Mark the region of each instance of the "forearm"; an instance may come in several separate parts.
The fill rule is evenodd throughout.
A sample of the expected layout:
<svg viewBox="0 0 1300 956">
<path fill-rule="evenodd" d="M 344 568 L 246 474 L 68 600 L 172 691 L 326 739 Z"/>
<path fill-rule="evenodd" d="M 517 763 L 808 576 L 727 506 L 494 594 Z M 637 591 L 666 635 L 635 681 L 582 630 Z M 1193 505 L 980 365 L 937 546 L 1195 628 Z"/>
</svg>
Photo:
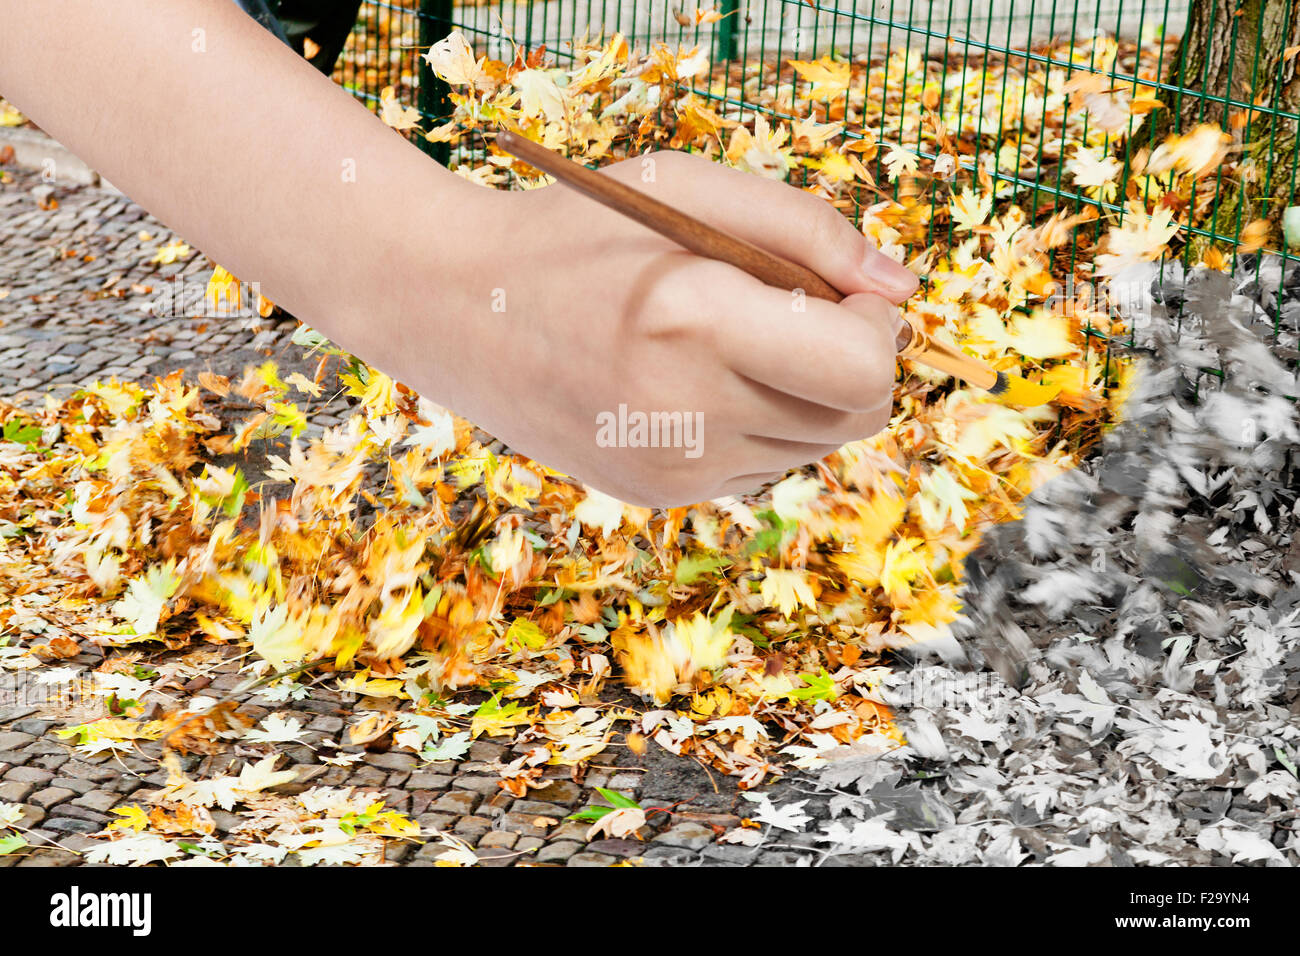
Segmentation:
<svg viewBox="0 0 1300 956">
<path fill-rule="evenodd" d="M 382 368 L 402 348 L 400 317 L 439 306 L 433 291 L 457 287 L 464 235 L 450 241 L 488 192 L 442 169 L 240 12 L 230 0 L 1 0 L 0 9 L 0 93 L 153 214 L 242 279 L 260 282 L 263 293 L 342 345 Z M 448 320 L 439 350 L 454 355 L 465 330 Z M 416 277 L 437 276 L 439 286 Z"/>
</svg>

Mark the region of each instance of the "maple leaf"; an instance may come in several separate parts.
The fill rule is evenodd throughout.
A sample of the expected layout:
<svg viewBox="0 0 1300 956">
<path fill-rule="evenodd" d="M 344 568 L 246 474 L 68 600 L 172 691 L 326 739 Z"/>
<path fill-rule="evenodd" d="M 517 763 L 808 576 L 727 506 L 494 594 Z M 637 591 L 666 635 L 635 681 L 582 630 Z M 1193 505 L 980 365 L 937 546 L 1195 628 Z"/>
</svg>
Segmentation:
<svg viewBox="0 0 1300 956">
<path fill-rule="evenodd" d="M 142 576 L 131 580 L 126 593 L 113 607 L 114 613 L 127 621 L 135 635 L 144 636 L 152 635 L 157 631 L 163 610 L 167 602 L 175 593 L 181 582 L 180 576 L 175 573 L 175 560 L 170 560 L 164 564 L 151 566 Z"/>
<path fill-rule="evenodd" d="M 248 634 L 254 650 L 260 657 L 267 661 L 278 671 L 286 669 L 288 665 L 302 659 L 304 652 L 299 642 L 302 634 L 301 622 L 291 617 L 288 605 L 281 604 L 263 609 L 254 620 Z"/>
<path fill-rule="evenodd" d="M 413 646 L 417 638 L 417 631 L 425 616 L 424 607 L 424 591 L 417 585 L 404 594 L 396 597 L 385 596 L 380 614 L 371 621 L 367 636 L 368 644 L 379 658 L 398 658 Z"/>
<path fill-rule="evenodd" d="M 734 130 L 726 152 L 727 159 L 743 169 L 768 178 L 783 179 L 790 168 L 792 148 L 785 146 L 790 132 L 779 123 L 774 129 L 762 115 L 755 119 L 755 128 L 752 134 L 744 126 L 739 126 Z"/>
<path fill-rule="evenodd" d="M 423 57 L 435 75 L 454 86 L 474 86 L 485 78 L 480 61 L 475 59 L 472 48 L 461 31 L 456 29 L 441 40 L 433 44 L 431 48 Z"/>
<path fill-rule="evenodd" d="M 483 703 L 474 714 L 471 724 L 470 735 L 475 738 L 484 733 L 490 736 L 511 736 L 514 732 L 511 728 L 523 724 L 530 724 L 533 719 L 533 708 L 523 708 L 516 702 L 511 701 L 502 706 L 498 696 L 494 696 Z"/>
<path fill-rule="evenodd" d="M 1155 175 L 1173 169 L 1189 174 L 1194 178 L 1199 178 L 1219 168 L 1225 159 L 1232 141 L 1232 137 L 1216 124 L 1203 122 L 1185 134 L 1171 136 L 1155 148 L 1147 162 L 1146 173 Z"/>
<path fill-rule="evenodd" d="M 93 847 L 85 852 L 85 861 L 97 865 L 144 865 L 156 862 L 165 862 L 184 855 L 184 851 L 178 846 L 154 834 L 142 833 Z"/>
<path fill-rule="evenodd" d="M 906 173 L 915 173 L 919 167 L 919 155 L 904 149 L 898 145 L 890 145 L 888 151 L 885 155 L 884 160 L 890 179 L 897 180 L 899 176 Z"/>
<path fill-rule="evenodd" d="M 977 196 L 970 187 L 965 187 L 961 193 L 953 197 L 950 206 L 956 228 L 966 231 L 971 231 L 986 222 L 993 206 L 993 195 L 990 193 Z"/>
<path fill-rule="evenodd" d="M 427 450 L 430 455 L 437 457 L 454 451 L 457 445 L 454 419 L 450 413 L 444 411 L 433 416 L 430 424 L 426 426 L 419 426 L 403 439 L 403 444 L 410 445 Z"/>
<path fill-rule="evenodd" d="M 830 99 L 840 96 L 847 89 L 850 78 L 850 64 L 846 62 L 836 62 L 827 54 L 815 61 L 789 60 L 789 63 L 801 77 L 810 82 L 811 86 L 807 94 L 807 99 Z"/>
<path fill-rule="evenodd" d="M 599 530 L 605 537 L 609 537 L 622 523 L 624 515 L 624 507 L 623 503 L 594 489 L 586 488 L 586 495 L 574 510 L 574 517 L 586 527 Z"/>
<path fill-rule="evenodd" d="M 1006 343 L 1022 355 L 1035 359 L 1062 358 L 1081 354 L 1082 348 L 1073 341 L 1069 319 L 1063 315 L 1038 309 L 1031 317 L 1018 317 L 1008 331 Z"/>
<path fill-rule="evenodd" d="M 747 740 L 754 741 L 766 739 L 770 736 L 761 723 L 751 716 L 747 715 L 734 716 L 718 718 L 710 721 L 700 729 L 704 731 L 722 731 L 739 734 Z"/>
<path fill-rule="evenodd" d="M 910 596 L 914 579 L 925 572 L 926 568 L 922 555 L 917 552 L 925 544 L 921 539 L 910 537 L 902 537 L 889 543 L 886 549 L 880 575 L 880 584 L 894 602 L 899 602 Z"/>
<path fill-rule="evenodd" d="M 422 759 L 431 762 L 460 759 L 468 752 L 471 745 L 471 734 L 467 732 L 462 732 L 443 738 L 439 743 L 427 745 L 421 752 Z"/>
<path fill-rule="evenodd" d="M 956 479 L 948 469 L 938 465 L 920 480 L 920 492 L 917 499 L 920 510 L 922 523 L 932 532 L 937 532 L 950 522 L 959 531 L 964 531 L 969 513 L 964 502 L 978 500 L 979 496 Z"/>
<path fill-rule="evenodd" d="M 521 95 L 520 109 L 525 116 L 532 117 L 542 116 L 547 122 L 564 122 L 567 114 L 564 98 L 554 78 L 549 72 L 536 69 L 525 69 L 512 76 L 512 82 Z"/>
<path fill-rule="evenodd" d="M 387 125 L 395 130 L 402 131 L 418 128 L 421 120 L 421 115 L 417 109 L 403 106 L 397 101 L 395 89 L 391 86 L 385 86 L 381 92 L 380 97 L 380 118 Z"/>
<path fill-rule="evenodd" d="M 291 782 L 297 778 L 297 771 L 292 769 L 277 772 L 273 769 L 279 758 L 279 754 L 272 754 L 255 763 L 246 763 L 241 770 L 237 782 L 238 790 L 246 794 L 256 793 L 281 784 Z"/>
<path fill-rule="evenodd" d="M 295 742 L 300 741 L 303 731 L 303 725 L 295 718 L 286 719 L 277 713 L 264 718 L 261 724 L 261 729 L 249 729 L 244 734 L 244 739 L 259 743 L 272 743 Z"/>
<path fill-rule="evenodd" d="M 790 832 L 802 832 L 813 818 L 802 810 L 809 803 L 807 799 L 776 807 L 766 794 L 741 793 L 742 797 L 758 804 L 757 810 L 750 816 L 754 822 L 767 824 L 772 827 Z"/>
<path fill-rule="evenodd" d="M 1113 276 L 1136 264 L 1157 259 L 1167 251 L 1167 243 L 1179 229 L 1171 210 L 1164 207 L 1157 208 L 1150 216 L 1138 206 L 1130 205 L 1123 222 L 1105 234 L 1104 251 L 1096 257 L 1095 273 L 1101 277 Z"/>
<path fill-rule="evenodd" d="M 1112 182 L 1124 167 L 1114 156 L 1103 155 L 1101 151 L 1087 147 L 1080 147 L 1066 164 L 1066 172 L 1073 176 L 1076 185 L 1082 188 L 1098 188 Z"/>
<path fill-rule="evenodd" d="M 25 847 L 29 844 L 23 835 L 15 833 L 0 834 L 0 856 L 5 856 Z"/>
<path fill-rule="evenodd" d="M 815 607 L 816 601 L 812 593 L 807 572 L 787 569 L 768 568 L 765 573 L 761 586 L 761 595 L 765 606 L 777 608 L 783 616 L 789 617 L 797 606 Z"/>
</svg>

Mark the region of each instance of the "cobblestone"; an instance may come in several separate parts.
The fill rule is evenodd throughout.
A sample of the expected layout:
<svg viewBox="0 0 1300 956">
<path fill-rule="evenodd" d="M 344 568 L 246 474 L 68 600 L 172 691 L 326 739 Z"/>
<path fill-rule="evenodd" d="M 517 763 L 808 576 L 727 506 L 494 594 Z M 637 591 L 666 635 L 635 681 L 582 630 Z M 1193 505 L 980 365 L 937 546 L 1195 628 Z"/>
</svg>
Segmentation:
<svg viewBox="0 0 1300 956">
<path fill-rule="evenodd" d="M 36 792 L 29 797 L 29 802 L 42 808 L 47 809 L 65 800 L 77 795 L 74 791 L 56 787 L 50 787 Z"/>
<path fill-rule="evenodd" d="M 37 208 L 31 194 L 40 174 L 7 167 L 13 181 L 0 185 L 0 290 L 8 290 L 0 323 L 0 399 L 35 406 L 47 390 L 64 397 L 81 385 L 115 376 L 141 382 L 183 366 L 190 380 L 206 368 L 234 378 L 271 355 L 285 374 L 298 369 L 310 377 L 316 365 L 288 342 L 297 324 L 293 319 L 202 315 L 207 260 L 196 250 L 169 267 L 149 262 L 157 248 L 179 238 L 115 191 L 59 185 L 49 194 L 60 206 L 48 211 Z M 318 686 L 305 699 L 286 702 L 250 695 L 240 712 L 259 718 L 273 711 L 291 711 L 306 728 L 303 743 L 277 746 L 281 769 L 293 769 L 295 780 L 273 789 L 282 797 L 318 787 L 353 787 L 418 822 L 425 840 L 440 832 L 455 834 L 491 865 L 605 866 L 638 858 L 650 863 L 752 864 L 758 854 L 748 848 L 714 844 L 715 827 L 730 829 L 739 822 L 737 788 L 727 780 L 713 781 L 689 759 L 673 757 L 656 748 L 639 758 L 614 747 L 576 783 L 567 767 L 546 767 L 541 785 L 516 798 L 500 787 L 500 767 L 531 745 L 475 739 L 462 760 L 427 763 L 408 751 L 365 752 L 354 766 L 327 766 L 319 760 L 321 743 L 343 742 L 357 697 Z M 29 848 L 0 860 L 0 866 L 76 866 L 118 806 L 145 806 L 167 781 L 157 741 L 141 741 L 129 752 L 84 756 L 53 732 L 75 722 L 36 706 L 0 705 L 0 801 L 22 805 Z M 607 805 L 595 789 L 602 786 L 675 813 L 656 812 L 636 838 L 586 840 L 591 823 L 565 819 L 580 806 Z M 185 691 L 221 697 L 245 681 L 232 659 L 188 680 Z M 448 850 L 434 839 L 424 845 L 394 840 L 385 845 L 385 860 L 402 865 L 430 866 Z M 247 758 L 224 752 L 183 758 L 182 767 L 197 779 L 240 770 Z M 312 408 L 310 431 L 347 420 L 346 399 Z M 224 837 L 244 821 L 238 812 L 210 809 L 217 836 Z M 85 671 L 100 665 L 99 654 L 81 654 L 65 663 Z M 295 853 L 281 865 L 301 865 Z"/>
</svg>

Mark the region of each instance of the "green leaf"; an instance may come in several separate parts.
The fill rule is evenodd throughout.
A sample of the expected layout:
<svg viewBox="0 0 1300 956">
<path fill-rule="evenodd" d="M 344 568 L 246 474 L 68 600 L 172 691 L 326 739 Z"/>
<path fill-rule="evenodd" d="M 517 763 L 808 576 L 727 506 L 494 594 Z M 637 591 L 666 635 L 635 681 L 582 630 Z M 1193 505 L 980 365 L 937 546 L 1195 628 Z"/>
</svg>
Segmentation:
<svg viewBox="0 0 1300 956">
<path fill-rule="evenodd" d="M 597 791 L 615 808 L 626 809 L 640 809 L 640 804 L 616 791 L 610 790 L 605 788 L 597 787 Z"/>
<path fill-rule="evenodd" d="M 30 446 L 34 446 L 39 442 L 42 432 L 40 428 L 15 418 L 6 423 L 3 430 L 3 440 Z"/>
<path fill-rule="evenodd" d="M 0 836 L 0 857 L 14 852 L 29 845 L 23 836 L 17 833 L 6 836 Z"/>
<path fill-rule="evenodd" d="M 1298 771 L 1297 766 L 1284 752 L 1280 747 L 1274 746 L 1275 755 L 1280 763 L 1295 777 L 1300 778 L 1300 771 Z"/>
<path fill-rule="evenodd" d="M 817 699 L 822 700 L 834 700 L 838 695 L 838 690 L 833 679 L 823 667 L 818 674 L 800 673 L 799 677 L 808 686 L 790 691 L 789 696 L 794 699 L 803 700 Z"/>
<path fill-rule="evenodd" d="M 679 560 L 674 573 L 675 583 L 682 585 L 693 584 L 702 577 L 712 574 L 724 567 L 729 567 L 732 562 L 725 557 L 705 554 L 685 555 Z"/>
<path fill-rule="evenodd" d="M 615 811 L 614 807 L 590 806 L 569 815 L 566 819 L 587 822 L 594 822 Z"/>
<path fill-rule="evenodd" d="M 535 623 L 523 618 L 516 618 L 510 626 L 505 636 L 507 645 L 517 650 L 539 650 L 545 647 L 547 640 L 547 634 Z"/>
</svg>

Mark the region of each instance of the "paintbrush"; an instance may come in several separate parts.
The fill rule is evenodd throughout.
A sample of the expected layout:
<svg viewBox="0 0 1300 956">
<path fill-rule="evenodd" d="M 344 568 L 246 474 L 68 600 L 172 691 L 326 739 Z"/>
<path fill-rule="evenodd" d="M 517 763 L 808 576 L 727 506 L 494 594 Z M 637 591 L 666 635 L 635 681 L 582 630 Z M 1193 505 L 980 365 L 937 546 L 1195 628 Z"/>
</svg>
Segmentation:
<svg viewBox="0 0 1300 956">
<path fill-rule="evenodd" d="M 769 285 L 837 302 L 846 296 L 813 271 L 709 225 L 628 186 L 563 157 L 522 136 L 506 131 L 498 132 L 496 142 L 500 148 L 584 194 L 673 241 L 695 254 L 731 264 Z M 1020 377 L 997 371 L 955 346 L 936 340 L 905 317 L 896 341 L 897 356 L 961 378 L 1012 404 L 1039 406 L 1057 396 L 1059 388 L 1032 383 Z"/>
</svg>

